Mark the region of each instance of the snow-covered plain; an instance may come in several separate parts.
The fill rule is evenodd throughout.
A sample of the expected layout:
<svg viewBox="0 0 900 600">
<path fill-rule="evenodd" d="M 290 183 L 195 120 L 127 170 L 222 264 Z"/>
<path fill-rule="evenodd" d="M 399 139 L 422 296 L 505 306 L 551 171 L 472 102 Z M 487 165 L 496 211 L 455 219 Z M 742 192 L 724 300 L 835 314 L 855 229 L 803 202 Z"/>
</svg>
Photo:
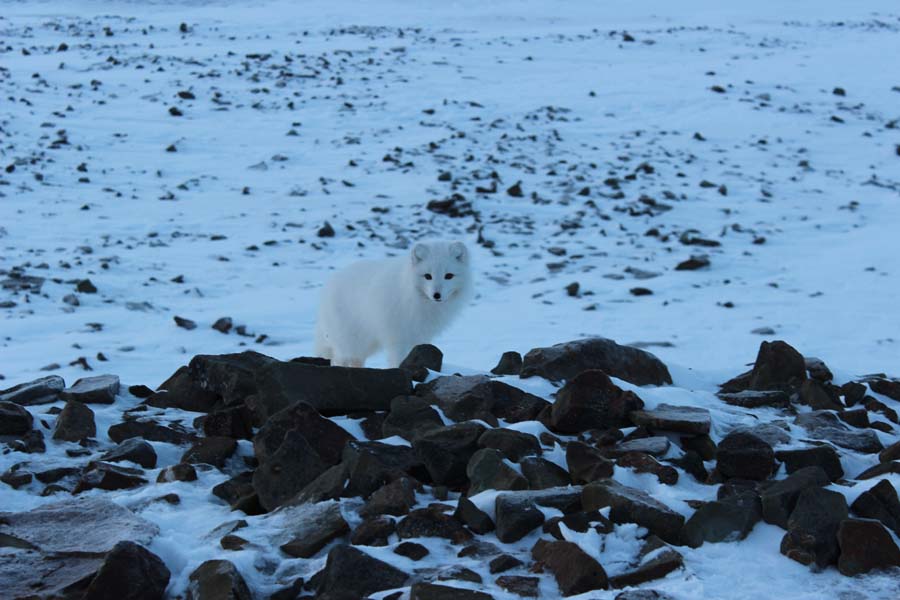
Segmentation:
<svg viewBox="0 0 900 600">
<path fill-rule="evenodd" d="M 474 2 L 65 2 L 3 2 L 0 21 L 0 281 L 12 271 L 45 279 L 39 293 L 0 288 L 0 388 L 55 372 L 71 383 L 90 368 L 154 387 L 195 355 L 255 350 L 283 359 L 310 354 L 317 293 L 329 271 L 358 258 L 405 252 L 413 240 L 431 237 L 464 239 L 474 251 L 479 294 L 462 319 L 438 339 L 449 372 L 486 372 L 505 350 L 526 350 L 591 334 L 645 344 L 671 367 L 676 387 L 638 391 L 645 402 L 708 406 L 724 428 L 748 419 L 714 399 L 715 385 L 742 371 L 763 339 L 782 339 L 831 366 L 838 384 L 865 373 L 900 374 L 900 120 L 900 9 L 895 2 L 662 2 Z M 888 574 L 846 579 L 833 569 L 817 574 L 777 553 L 781 530 L 761 522 L 747 540 L 684 552 L 686 568 L 651 586 L 682 598 L 803 598 L 897 598 L 900 582 Z M 259 566 L 277 559 L 277 551 L 227 553 L 202 536 L 232 515 L 207 492 L 223 475 L 209 471 L 199 485 L 169 484 L 182 498 L 181 506 L 146 505 L 158 488 L 107 494 L 170 531 L 152 546 L 174 573 L 169 592 L 181 593 L 194 566 L 213 555 L 226 555 L 261 589 L 276 590 L 276 572 Z M 620 477 L 690 514 L 684 499 L 712 499 L 714 487 L 663 487 L 651 476 L 623 471 Z M 0 505 L 10 511 L 52 500 L 1 486 Z M 451 198 L 475 213 L 456 218 L 427 210 L 428 201 Z M 218 333 L 209 326 L 224 315 L 245 326 L 248 336 Z M 123 407 L 118 405 L 97 413 L 100 443 Z M 675 271 L 677 263 L 703 253 L 712 264 L 698 271 Z M 177 462 L 180 451 L 159 443 L 160 467 Z M 512 384 L 549 398 L 552 386 L 515 380 Z M 874 457 L 849 457 L 849 474 L 872 466 Z M 453 557 L 436 541 L 429 559 L 439 565 Z M 27 457 L 0 455 L 0 472 Z M 197 322 L 194 331 L 175 326 L 175 315 Z M 91 279 L 97 293 L 75 292 L 82 279 Z M 249 518 L 263 532 L 276 526 L 259 516 Z M 63 449 L 48 439 L 49 456 L 65 457 Z M 718 242 L 716 246 L 689 245 L 690 238 Z M 318 237 L 327 220 L 336 235 Z M 312 574 L 325 558 L 302 567 Z M 520 181 L 521 198 L 506 192 Z"/>
</svg>

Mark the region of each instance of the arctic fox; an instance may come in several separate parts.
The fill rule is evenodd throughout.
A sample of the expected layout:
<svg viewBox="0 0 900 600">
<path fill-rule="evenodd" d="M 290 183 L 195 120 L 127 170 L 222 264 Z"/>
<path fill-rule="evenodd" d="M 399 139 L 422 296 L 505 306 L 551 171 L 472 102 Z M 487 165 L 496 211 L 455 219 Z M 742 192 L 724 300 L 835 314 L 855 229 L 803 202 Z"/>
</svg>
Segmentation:
<svg viewBox="0 0 900 600">
<path fill-rule="evenodd" d="M 363 367 L 366 359 L 380 350 L 386 350 L 389 366 L 397 367 L 415 345 L 429 342 L 450 323 L 468 301 L 472 288 L 469 252 L 462 242 L 435 241 L 415 244 L 408 255 L 378 260 L 359 261 L 337 272 L 324 287 L 320 305 L 316 330 L 316 353 L 337 366 Z"/>
</svg>

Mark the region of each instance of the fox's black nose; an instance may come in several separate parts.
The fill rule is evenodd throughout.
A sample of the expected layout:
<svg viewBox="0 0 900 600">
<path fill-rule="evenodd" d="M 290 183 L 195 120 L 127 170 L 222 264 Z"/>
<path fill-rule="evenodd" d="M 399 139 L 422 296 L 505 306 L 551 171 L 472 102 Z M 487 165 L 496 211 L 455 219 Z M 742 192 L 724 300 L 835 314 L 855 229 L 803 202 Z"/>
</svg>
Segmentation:
<svg viewBox="0 0 900 600">
<path fill-rule="evenodd" d="M 436 300 L 440 300 L 441 299 L 441 295 L 439 292 L 435 292 L 432 297 Z"/>
</svg>

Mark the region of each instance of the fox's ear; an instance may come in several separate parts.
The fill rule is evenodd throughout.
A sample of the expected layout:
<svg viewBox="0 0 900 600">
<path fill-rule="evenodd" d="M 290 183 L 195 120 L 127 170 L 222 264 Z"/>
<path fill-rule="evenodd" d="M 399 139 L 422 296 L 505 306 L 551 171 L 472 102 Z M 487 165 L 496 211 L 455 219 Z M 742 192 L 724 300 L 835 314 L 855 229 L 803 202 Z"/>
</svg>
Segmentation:
<svg viewBox="0 0 900 600">
<path fill-rule="evenodd" d="M 467 258 L 467 249 L 463 242 L 453 242 L 450 246 L 450 254 L 455 258 L 461 262 L 465 262 Z"/>
<path fill-rule="evenodd" d="M 427 257 L 428 253 L 428 248 L 424 244 L 418 243 L 413 246 L 413 248 L 411 252 L 411 256 L 413 264 L 417 264 L 423 261 Z"/>
</svg>

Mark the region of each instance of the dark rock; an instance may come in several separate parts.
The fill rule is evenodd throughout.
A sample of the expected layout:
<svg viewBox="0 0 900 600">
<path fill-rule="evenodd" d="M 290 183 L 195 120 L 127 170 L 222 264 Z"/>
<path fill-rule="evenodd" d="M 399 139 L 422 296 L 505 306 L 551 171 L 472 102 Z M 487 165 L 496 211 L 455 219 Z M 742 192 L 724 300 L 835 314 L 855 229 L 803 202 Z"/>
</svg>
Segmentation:
<svg viewBox="0 0 900 600">
<path fill-rule="evenodd" d="M 408 579 L 408 574 L 380 560 L 374 558 L 356 547 L 347 545 L 338 545 L 330 550 L 318 589 L 317 598 L 340 600 L 354 598 L 364 598 L 376 592 L 404 586 Z"/>
<path fill-rule="evenodd" d="M 819 466 L 825 471 L 831 481 L 837 481 L 845 475 L 838 454 L 831 446 L 823 445 L 800 449 L 782 450 L 775 453 L 777 459 L 785 464 L 787 473 L 790 474 L 804 467 L 813 466 Z"/>
<path fill-rule="evenodd" d="M 138 464 L 147 469 L 152 469 L 156 467 L 157 459 L 156 453 L 151 445 L 145 441 L 137 438 L 129 438 L 121 443 L 115 448 L 103 454 L 100 458 L 101 461 L 112 462 L 129 461 Z"/>
<path fill-rule="evenodd" d="M 62 467 L 36 472 L 35 474 L 37 480 L 43 483 L 54 483 L 65 478 L 80 474 L 81 469 L 74 467 Z"/>
<path fill-rule="evenodd" d="M 490 448 L 483 448 L 472 455 L 467 467 L 466 474 L 470 482 L 469 495 L 475 495 L 488 489 L 501 490 L 523 490 L 528 488 L 528 481 L 514 469 L 505 463 L 503 455 L 500 451 Z"/>
<path fill-rule="evenodd" d="M 276 452 L 257 468 L 253 475 L 253 487 L 257 492 L 261 505 L 267 510 L 273 510 L 294 496 L 325 471 L 328 467 L 302 434 L 294 430 L 286 432 L 282 443 Z"/>
<path fill-rule="evenodd" d="M 522 377 L 539 376 L 552 381 L 571 380 L 583 371 L 590 370 L 601 370 L 610 376 L 625 380 L 636 385 L 656 385 L 671 384 L 672 380 L 667 368 L 658 358 L 643 350 L 618 344 L 611 340 L 597 337 L 583 339 L 555 345 L 547 348 L 537 348 L 528 352 L 523 360 Z"/>
<path fill-rule="evenodd" d="M 496 579 L 495 583 L 505 591 L 512 593 L 521 597 L 532 597 L 537 598 L 539 595 L 539 586 L 540 580 L 538 577 L 505 575 Z"/>
<path fill-rule="evenodd" d="M 390 410 L 382 425 L 382 433 L 384 437 L 399 436 L 410 441 L 426 432 L 443 427 L 444 423 L 437 411 L 427 402 L 421 398 L 414 396 L 398 396 L 391 401 Z"/>
<path fill-rule="evenodd" d="M 614 469 L 614 463 L 608 459 L 598 450 L 581 442 L 574 441 L 569 443 L 566 449 L 566 462 L 573 482 L 577 484 L 588 483 L 605 478 L 612 477 Z"/>
<path fill-rule="evenodd" d="M 704 255 L 692 255 L 690 258 L 680 262 L 676 265 L 675 270 L 680 271 L 699 270 L 710 266 L 710 261 L 708 257 Z"/>
<path fill-rule="evenodd" d="M 545 519 L 543 512 L 536 507 L 535 503 L 528 499 L 522 500 L 513 496 L 499 495 L 496 500 L 495 510 L 496 518 L 496 536 L 502 543 L 512 543 L 518 541 L 543 524 Z"/>
<path fill-rule="evenodd" d="M 853 512 L 860 517 L 879 520 L 888 528 L 900 536 L 900 503 L 897 492 L 888 479 L 883 479 L 877 484 L 860 495 L 851 505 Z"/>
<path fill-rule="evenodd" d="M 756 492 L 739 494 L 703 504 L 687 521 L 682 532 L 682 539 L 688 546 L 696 548 L 706 542 L 718 543 L 744 539 L 761 518 L 761 504 Z"/>
<path fill-rule="evenodd" d="M 563 596 L 570 596 L 600 589 L 607 589 L 609 585 L 607 574 L 601 565 L 572 542 L 539 540 L 532 549 L 532 557 L 546 568 L 552 572 Z"/>
<path fill-rule="evenodd" d="M 122 541 L 117 543 L 107 555 L 83 596 L 81 600 L 162 600 L 170 578 L 170 572 L 161 559 L 140 545 L 129 541 Z"/>
<path fill-rule="evenodd" d="M 176 315 L 172 318 L 177 326 L 186 330 L 193 330 L 197 328 L 196 322 L 190 319 L 184 318 Z"/>
<path fill-rule="evenodd" d="M 772 446 L 753 434 L 742 432 L 731 432 L 719 443 L 716 458 L 716 469 L 726 479 L 734 478 L 756 480 L 763 480 L 768 478 L 773 472 L 775 468 L 775 456 Z"/>
<path fill-rule="evenodd" d="M 790 407 L 790 396 L 785 392 L 781 390 L 765 390 L 761 391 L 747 390 L 731 393 L 719 392 L 718 397 L 729 405 L 745 408 L 756 408 L 765 407 L 786 408 Z"/>
<path fill-rule="evenodd" d="M 843 575 L 852 576 L 878 569 L 884 569 L 900 566 L 900 550 L 885 527 L 876 520 L 849 519 L 842 522 L 838 530 L 838 542 L 840 549 L 840 556 L 838 562 L 838 569 Z"/>
<path fill-rule="evenodd" d="M 886 396 L 896 401 L 900 402 L 900 380 L 881 377 L 871 377 L 866 379 L 866 381 L 873 392 Z"/>
<path fill-rule="evenodd" d="M 33 423 L 33 419 L 31 415 L 28 411 L 17 404 L 10 402 L 0 402 L 0 435 L 11 435 L 18 436 L 26 434 L 31 430 Z"/>
<path fill-rule="evenodd" d="M 892 462 L 880 463 L 862 472 L 853 478 L 857 480 L 865 480 L 891 473 L 900 474 L 900 461 L 894 461 Z"/>
<path fill-rule="evenodd" d="M 147 405 L 163 408 L 173 407 L 194 412 L 211 412 L 220 402 L 220 397 L 216 394 L 203 388 L 200 382 L 195 379 L 188 367 L 180 367 L 174 374 L 161 384 L 157 392 L 147 399 Z"/>
<path fill-rule="evenodd" d="M 629 452 L 622 455 L 617 459 L 616 464 L 622 467 L 634 469 L 638 473 L 650 473 L 655 475 L 660 483 L 668 485 L 675 485 L 678 481 L 678 471 L 669 466 L 662 465 L 651 456 L 641 452 Z"/>
<path fill-rule="evenodd" d="M 237 442 L 233 438 L 223 437 L 208 437 L 202 438 L 192 445 L 190 449 L 185 452 L 181 458 L 181 462 L 196 464 L 209 464 L 221 469 L 225 466 L 227 460 L 233 456 L 237 449 Z"/>
<path fill-rule="evenodd" d="M 521 460 L 520 465 L 523 474 L 528 481 L 530 490 L 540 490 L 554 487 L 570 485 L 572 481 L 568 472 L 554 463 L 539 457 L 528 457 Z"/>
<path fill-rule="evenodd" d="M 592 428 L 603 429 L 629 426 L 631 422 L 628 416 L 633 411 L 643 408 L 643 401 L 630 391 L 624 391 L 613 383 L 603 371 L 590 370 L 581 373 L 571 379 L 557 392 L 556 399 L 551 408 L 550 424 L 553 429 L 565 433 L 578 433 Z"/>
<path fill-rule="evenodd" d="M 687 406 L 674 406 L 661 403 L 655 410 L 637 410 L 630 413 L 630 418 L 635 425 L 644 427 L 652 431 L 667 431 L 685 434 L 698 435 L 709 434 L 711 423 L 709 411 L 705 409 Z"/>
<path fill-rule="evenodd" d="M 194 435 L 175 425 L 168 427 L 151 420 L 127 420 L 109 428 L 108 435 L 113 442 L 119 443 L 126 439 L 138 437 L 148 441 L 158 441 L 181 445 L 192 442 L 196 439 Z"/>
<path fill-rule="evenodd" d="M 814 410 L 830 410 L 841 411 L 845 408 L 841 403 L 838 393 L 832 390 L 824 384 L 814 379 L 807 379 L 802 382 L 799 391 L 799 402 L 808 405 Z"/>
<path fill-rule="evenodd" d="M 494 380 L 482 375 L 473 376 L 448 376 L 440 377 L 428 383 L 417 386 L 416 394 L 431 403 L 437 404 L 448 417 L 458 422 L 476 419 L 481 419 L 495 427 L 498 423 L 498 419 L 503 419 L 511 423 L 533 420 L 548 403 L 542 399 L 502 382 Z"/>
<path fill-rule="evenodd" d="M 484 580 L 479 574 L 472 570 L 461 566 L 453 566 L 442 570 L 436 578 L 441 581 L 466 581 L 472 583 L 481 584 Z"/>
<path fill-rule="evenodd" d="M 223 549 L 233 551 L 238 551 L 243 549 L 251 543 L 249 541 L 239 536 L 232 534 L 224 535 L 220 540 L 220 545 Z"/>
<path fill-rule="evenodd" d="M 467 497 L 461 496 L 458 502 L 456 511 L 454 513 L 455 518 L 466 525 L 470 529 L 477 534 L 485 534 L 495 530 L 495 524 L 488 514 L 482 511 Z"/>
<path fill-rule="evenodd" d="M 280 546 L 281 550 L 290 556 L 298 558 L 310 558 L 314 556 L 331 541 L 349 532 L 349 527 L 341 514 L 340 505 L 334 501 L 315 505 L 299 513 L 299 519 L 291 524 L 291 539 Z"/>
<path fill-rule="evenodd" d="M 64 378 L 52 375 L 14 386 L 0 391 L 0 403 L 9 402 L 25 406 L 43 404 L 56 401 L 59 395 L 65 387 Z"/>
<path fill-rule="evenodd" d="M 179 463 L 174 465 L 161 469 L 157 478 L 157 483 L 163 483 L 177 481 L 181 481 L 188 482 L 197 480 L 197 475 L 196 471 L 192 465 L 184 463 Z"/>
<path fill-rule="evenodd" d="M 77 442 L 96 435 L 96 428 L 93 411 L 84 404 L 71 400 L 66 402 L 67 403 L 58 417 L 54 428 L 53 439 L 61 441 Z"/>
<path fill-rule="evenodd" d="M 833 380 L 833 373 L 822 360 L 814 357 L 804 357 L 805 365 L 810 378 L 823 383 L 829 382 Z"/>
<path fill-rule="evenodd" d="M 434 483 L 444 485 L 457 485 L 465 482 L 467 465 L 473 454 L 479 449 L 478 440 L 487 428 L 474 422 L 466 422 L 430 431 L 413 441 L 413 448 L 417 456 L 425 466 Z"/>
<path fill-rule="evenodd" d="M 803 356 L 795 349 L 783 341 L 764 342 L 761 344 L 749 381 L 749 389 L 756 390 L 788 389 L 797 385 L 806 379 L 806 365 Z"/>
<path fill-rule="evenodd" d="M 398 544 L 394 549 L 394 553 L 405 557 L 415 561 L 421 560 L 429 554 L 428 549 L 423 545 L 413 542 L 407 542 L 409 541 Z"/>
<path fill-rule="evenodd" d="M 411 478 L 402 477 L 383 486 L 374 492 L 366 504 L 359 511 L 361 516 L 365 517 L 385 514 L 397 516 L 401 516 L 408 513 L 416 501 L 415 484 Z"/>
<path fill-rule="evenodd" d="M 613 523 L 606 518 L 598 511 L 580 511 L 565 515 L 561 517 L 557 516 L 546 520 L 542 528 L 543 532 L 549 534 L 558 540 L 566 540 L 560 528 L 560 524 L 565 525 L 569 530 L 573 530 L 581 533 L 585 533 L 591 528 L 598 532 L 603 534 L 612 533 L 614 529 Z"/>
<path fill-rule="evenodd" d="M 254 438 L 254 454 L 261 464 L 266 463 L 269 459 L 282 445 L 288 432 L 293 432 L 301 434 L 325 465 L 332 466 L 341 461 L 343 451 L 347 443 L 354 440 L 353 436 L 338 425 L 320 415 L 313 407 L 304 403 L 298 403 L 271 416 Z"/>
<path fill-rule="evenodd" d="M 668 546 L 661 539 L 651 535 L 642 548 L 638 557 L 638 565 L 629 568 L 626 572 L 610 577 L 609 583 L 611 587 L 618 588 L 636 586 L 652 580 L 659 579 L 678 569 L 683 568 L 683 559 L 680 553 Z"/>
<path fill-rule="evenodd" d="M 72 493 L 77 494 L 87 490 L 96 489 L 110 490 L 129 489 L 142 486 L 148 482 L 143 477 L 143 471 L 101 462 L 91 463 L 91 465 L 84 473 Z"/>
<path fill-rule="evenodd" d="M 242 576 L 233 563 L 226 560 L 207 560 L 191 573 L 186 596 L 188 600 L 253 600 L 253 595 Z"/>
<path fill-rule="evenodd" d="M 456 545 L 469 540 L 473 537 L 454 516 L 445 514 L 436 506 L 412 511 L 397 523 L 397 534 L 402 539 L 425 537 L 438 537 L 447 539 Z"/>
<path fill-rule="evenodd" d="M 610 506 L 609 519 L 616 523 L 636 523 L 668 542 L 675 544 L 680 543 L 680 533 L 685 520 L 683 516 L 673 511 L 641 490 L 622 485 L 612 480 L 603 480 L 584 487 L 582 494 L 582 503 L 585 510 L 596 510 Z"/>
<path fill-rule="evenodd" d="M 14 465 L 1 475 L 0 476 L 0 481 L 8 485 L 14 489 L 17 489 L 32 482 L 34 478 L 33 473 L 19 468 L 27 464 L 23 463 L 19 465 Z"/>
<path fill-rule="evenodd" d="M 494 574 L 501 573 L 523 565 L 522 561 L 508 554 L 504 554 L 497 557 L 490 561 L 489 566 L 489 573 Z"/>
<path fill-rule="evenodd" d="M 253 435 L 253 417 L 251 411 L 244 405 L 215 411 L 201 417 L 201 428 L 207 437 L 218 436 L 240 439 L 251 439 Z"/>
<path fill-rule="evenodd" d="M 483 592 L 462 588 L 458 588 L 430 583 L 421 582 L 413 585 L 410 589 L 410 600 L 492 600 L 493 596 Z"/>
<path fill-rule="evenodd" d="M 702 457 L 694 451 L 688 450 L 681 457 L 666 459 L 665 462 L 669 464 L 674 465 L 682 469 L 693 477 L 697 481 L 703 483 L 707 482 L 709 475 L 707 471 Z"/>
<path fill-rule="evenodd" d="M 497 365 L 490 372 L 497 375 L 513 375 L 518 376 L 522 369 L 523 361 L 522 356 L 517 352 L 513 351 L 509 351 L 503 353 Z"/>
<path fill-rule="evenodd" d="M 539 440 L 533 435 L 503 428 L 488 429 L 480 436 L 478 443 L 480 447 L 499 450 L 505 458 L 514 462 L 518 462 L 524 457 L 541 454 L 542 450 Z"/>
<path fill-rule="evenodd" d="M 824 470 L 816 465 L 799 469 L 784 479 L 775 482 L 761 491 L 762 512 L 763 518 L 767 523 L 778 525 L 784 529 L 788 529 L 788 520 L 795 507 L 798 498 L 805 489 L 825 486 L 830 484 L 830 480 Z"/>
<path fill-rule="evenodd" d="M 849 382 L 840 387 L 841 393 L 844 398 L 844 402 L 847 407 L 851 407 L 861 402 L 866 394 L 867 388 L 865 385 L 858 382 Z"/>
<path fill-rule="evenodd" d="M 635 589 L 623 592 L 615 596 L 614 600 L 675 600 L 672 596 L 656 590 L 648 589 Z"/>
<path fill-rule="evenodd" d="M 607 455 L 614 458 L 623 455 L 627 453 L 636 452 L 647 454 L 658 457 L 665 455 L 668 451 L 670 446 L 670 442 L 668 438 L 663 436 L 651 436 L 653 437 L 640 438 L 629 440 L 621 443 L 611 450 L 607 452 Z"/>
<path fill-rule="evenodd" d="M 348 481 L 347 466 L 342 463 L 329 468 L 307 485 L 297 494 L 284 504 L 287 505 L 296 505 L 321 502 L 325 500 L 337 499 L 343 495 Z"/>
<path fill-rule="evenodd" d="M 841 522 L 848 518 L 848 509 L 845 497 L 840 493 L 820 488 L 807 488 L 800 493 L 795 506 L 788 521 L 788 532 L 784 537 L 781 544 L 781 553 L 794 560 L 807 565 L 815 563 L 819 568 L 836 563 L 839 553 L 837 538 L 837 532 Z"/>
<path fill-rule="evenodd" d="M 773 422 L 759 424 L 750 426 L 740 426 L 733 429 L 728 433 L 747 433 L 755 436 L 772 446 L 773 448 L 780 445 L 791 443 L 792 439 L 789 425 L 784 421 L 771 421 Z"/>
<path fill-rule="evenodd" d="M 353 531 L 350 541 L 353 545 L 374 546 L 388 546 L 390 536 L 396 532 L 396 525 L 393 519 L 382 516 L 379 516 L 366 519 Z"/>
<path fill-rule="evenodd" d="M 132 385 L 128 387 L 128 392 L 133 396 L 140 399 L 145 399 L 151 397 L 155 392 L 151 389 L 144 385 Z"/>
<path fill-rule="evenodd" d="M 228 334 L 233 326 L 233 322 L 232 318 L 228 317 L 222 317 L 213 322 L 212 328 L 224 334 Z"/>
<path fill-rule="evenodd" d="M 212 494 L 217 497 L 223 500 L 234 508 L 242 499 L 255 494 L 252 482 L 253 471 L 245 471 L 217 485 L 212 488 Z"/>
<path fill-rule="evenodd" d="M 440 372 L 442 367 L 443 354 L 436 346 L 429 344 L 421 344 L 414 347 L 399 365 L 399 368 L 411 374 L 413 379 L 417 381 L 424 381 L 428 375 L 428 371 Z"/>
<path fill-rule="evenodd" d="M 812 411 L 814 412 L 799 414 L 794 422 L 805 429 L 810 436 L 828 441 L 840 447 L 867 454 L 879 453 L 884 448 L 875 431 L 854 431 L 841 422 L 835 414 L 829 411 Z"/>
<path fill-rule="evenodd" d="M 682 448 L 686 451 L 691 451 L 695 452 L 704 460 L 714 460 L 716 456 L 717 446 L 713 440 L 707 435 L 701 435 L 703 436 L 682 437 L 680 441 Z"/>
<path fill-rule="evenodd" d="M 347 469 L 348 482 L 345 491 L 346 495 L 367 497 L 387 483 L 406 476 L 420 469 L 421 463 L 409 446 L 395 446 L 378 442 L 370 442 L 350 441 L 345 447 L 343 454 L 343 462 Z"/>
<path fill-rule="evenodd" d="M 120 385 L 119 378 L 114 375 L 101 375 L 97 376 L 84 378 L 77 380 L 73 386 L 64 390 L 60 394 L 60 398 L 64 400 L 73 400 L 85 403 L 93 403 L 110 404 L 114 402 L 119 391 Z"/>
</svg>

